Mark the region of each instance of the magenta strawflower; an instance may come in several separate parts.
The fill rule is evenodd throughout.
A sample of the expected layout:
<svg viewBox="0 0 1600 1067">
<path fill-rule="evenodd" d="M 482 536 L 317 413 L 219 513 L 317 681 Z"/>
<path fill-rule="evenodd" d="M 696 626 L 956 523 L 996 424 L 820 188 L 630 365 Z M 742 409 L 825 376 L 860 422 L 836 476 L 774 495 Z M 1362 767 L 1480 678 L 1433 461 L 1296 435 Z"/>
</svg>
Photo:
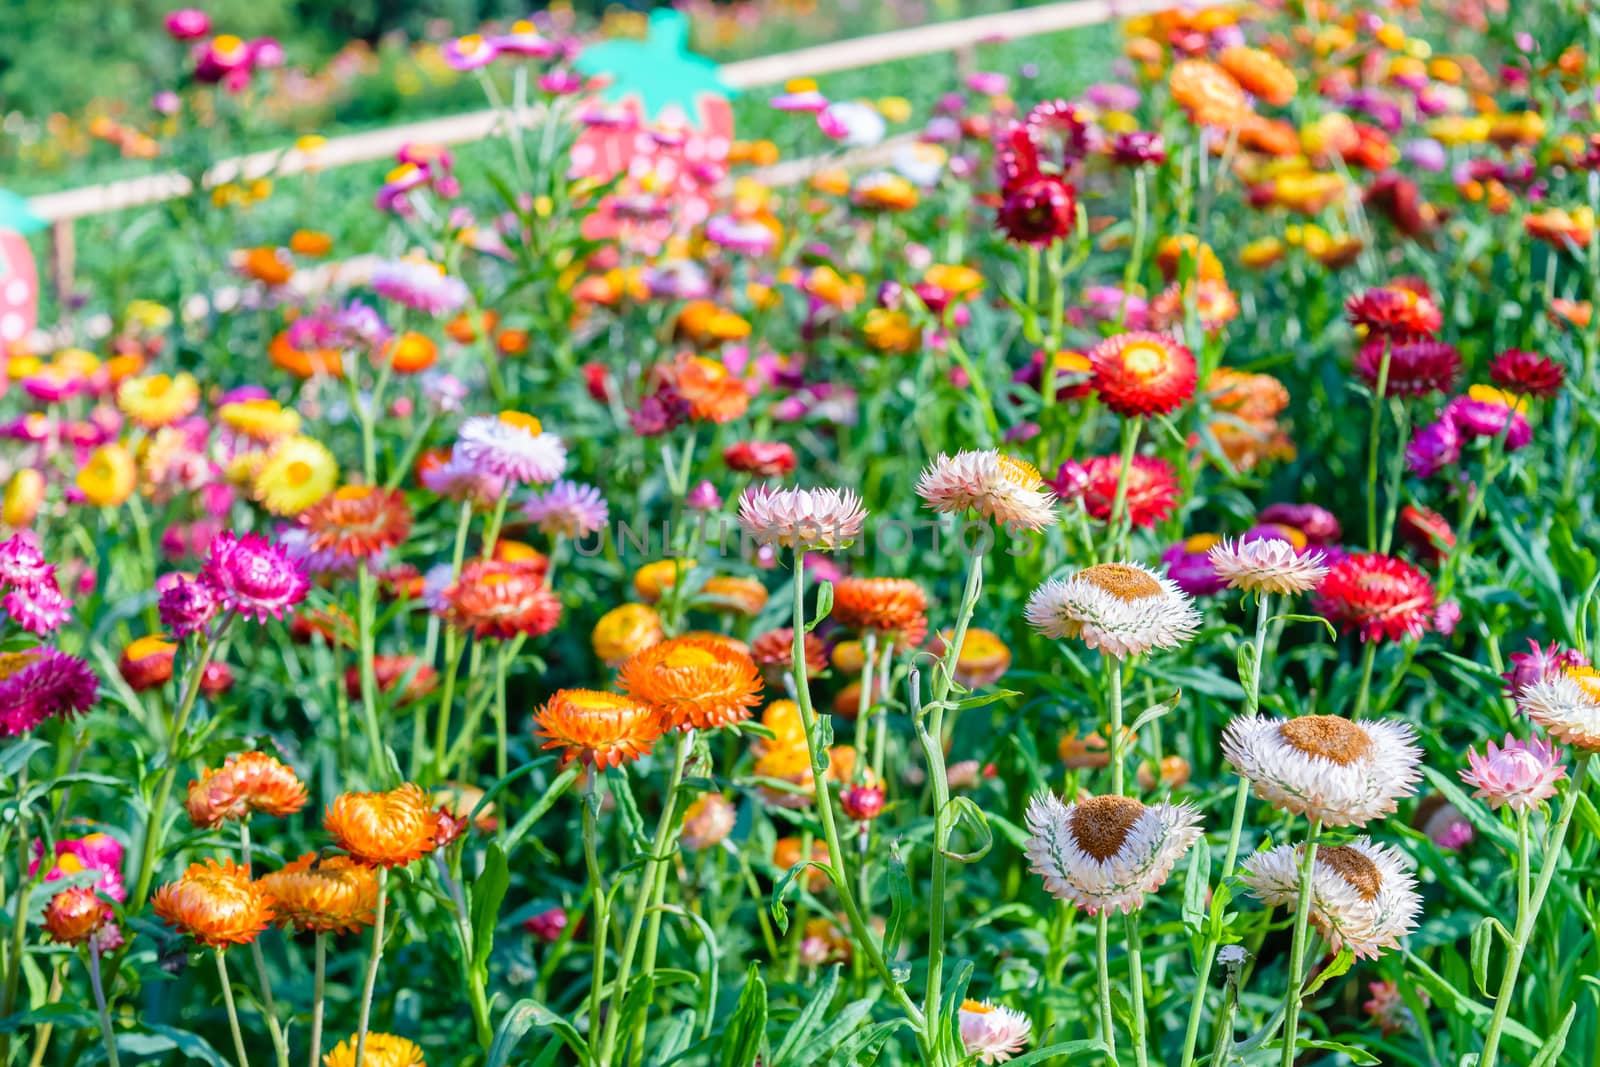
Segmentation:
<svg viewBox="0 0 1600 1067">
<path fill-rule="evenodd" d="M 32 633 L 42 635 L 54 631 L 68 620 L 72 603 L 60 591 L 53 578 L 30 587 L 14 587 L 3 598 L 4 609 L 19 626 Z"/>
<path fill-rule="evenodd" d="M 157 582 L 159 592 L 158 611 L 162 626 L 174 636 L 180 639 L 204 629 L 219 609 L 217 590 L 211 584 L 182 574 L 168 574 Z"/>
<path fill-rule="evenodd" d="M 225 531 L 214 538 L 201 572 L 201 581 L 211 586 L 223 608 L 262 622 L 268 617 L 279 618 L 305 598 L 309 583 L 302 566 L 294 560 L 283 546 L 275 544 L 256 534 L 239 535 Z"/>
<path fill-rule="evenodd" d="M 14 736 L 30 731 L 51 718 L 72 716 L 87 711 L 97 700 L 98 684 L 95 674 L 83 660 L 50 648 L 38 647 L 26 651 L 0 654 L 0 736 Z"/>
<path fill-rule="evenodd" d="M 1523 812 L 1533 809 L 1555 794 L 1557 783 L 1567 777 L 1562 749 L 1540 739 L 1520 740 L 1508 733 L 1501 748 L 1488 741 L 1484 755 L 1468 750 L 1469 768 L 1459 774 L 1464 783 L 1475 787 L 1473 797 L 1486 799 L 1493 810 L 1508 805 L 1515 811 Z"/>
<path fill-rule="evenodd" d="M 1506 693 L 1518 701 L 1529 686 L 1559 677 L 1570 667 L 1589 666 L 1589 659 L 1576 649 L 1563 649 L 1558 642 L 1551 642 L 1548 648 L 1542 647 L 1537 640 L 1531 638 L 1527 640 L 1532 651 L 1524 653 L 1511 653 L 1508 657 L 1510 668 L 1501 675 L 1506 681 Z"/>
<path fill-rule="evenodd" d="M 53 577 L 54 566 L 48 563 L 29 534 L 17 534 L 0 545 L 0 586 L 11 586 L 30 588 Z"/>
<path fill-rule="evenodd" d="M 609 515 L 607 503 L 601 491 L 593 486 L 562 479 L 529 500 L 523 507 L 524 516 L 548 535 L 576 538 L 600 531 L 606 525 Z"/>
<path fill-rule="evenodd" d="M 1562 389 L 1565 379 L 1565 368 L 1554 360 L 1540 354 L 1518 349 L 1509 349 L 1495 356 L 1488 368 L 1489 377 L 1494 384 L 1510 392 L 1547 398 L 1555 397 Z"/>
</svg>

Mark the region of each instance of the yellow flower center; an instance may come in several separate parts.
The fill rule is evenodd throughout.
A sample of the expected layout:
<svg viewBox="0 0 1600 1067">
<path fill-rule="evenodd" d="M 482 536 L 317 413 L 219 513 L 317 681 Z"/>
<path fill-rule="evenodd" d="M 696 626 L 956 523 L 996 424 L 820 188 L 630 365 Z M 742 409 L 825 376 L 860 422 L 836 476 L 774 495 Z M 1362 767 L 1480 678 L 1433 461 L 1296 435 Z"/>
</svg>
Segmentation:
<svg viewBox="0 0 1600 1067">
<path fill-rule="evenodd" d="M 295 460 L 289 463 L 285 470 L 285 478 L 291 485 L 300 486 L 308 482 L 313 477 L 313 470 L 307 462 Z"/>
<path fill-rule="evenodd" d="M 1166 354 L 1159 346 L 1149 343 L 1141 342 L 1130 345 L 1123 353 L 1123 363 L 1128 372 L 1140 378 L 1151 378 L 1162 372 L 1166 364 Z"/>
<path fill-rule="evenodd" d="M 1023 489 L 1037 489 L 1042 482 L 1042 477 L 1038 469 L 1028 462 L 1006 455 L 1001 455 L 998 460 L 1003 477 L 1009 482 Z"/>
<path fill-rule="evenodd" d="M 1567 677 L 1578 684 L 1590 700 L 1600 703 L 1600 671 L 1591 666 L 1575 666 L 1566 668 L 1565 673 Z"/>
<path fill-rule="evenodd" d="M 346 485 L 337 489 L 334 494 L 335 499 L 342 501 L 356 501 L 365 499 L 371 494 L 372 490 L 371 486 L 355 485 Z"/>
<path fill-rule="evenodd" d="M 1184 551 L 1189 554 L 1196 554 L 1206 552 L 1219 543 L 1221 539 L 1217 534 L 1212 533 L 1194 534 L 1183 542 Z"/>
<path fill-rule="evenodd" d="M 717 657 L 704 648 L 692 646 L 678 646 L 670 650 L 663 659 L 664 666 L 675 669 L 711 667 L 718 663 Z"/>
<path fill-rule="evenodd" d="M 539 419 L 532 415 L 521 412 L 507 410 L 499 413 L 499 421 L 504 424 L 522 429 L 532 435 L 539 435 L 542 431 L 542 425 Z"/>
</svg>

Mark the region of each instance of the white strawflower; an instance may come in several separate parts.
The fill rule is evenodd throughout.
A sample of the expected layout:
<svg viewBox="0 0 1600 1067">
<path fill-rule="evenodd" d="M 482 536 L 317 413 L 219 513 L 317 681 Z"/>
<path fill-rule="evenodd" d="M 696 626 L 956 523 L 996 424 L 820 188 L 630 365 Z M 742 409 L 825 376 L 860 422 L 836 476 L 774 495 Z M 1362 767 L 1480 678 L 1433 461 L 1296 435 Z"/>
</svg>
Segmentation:
<svg viewBox="0 0 1600 1067">
<path fill-rule="evenodd" d="M 503 411 L 497 416 L 478 416 L 467 419 L 461 426 L 452 454 L 464 465 L 477 473 L 495 475 L 522 484 L 540 484 L 554 481 L 564 472 L 567 459 L 566 449 L 560 438 L 543 430 L 539 419 L 521 412 Z"/>
<path fill-rule="evenodd" d="M 1530 719 L 1542 727 L 1552 736 L 1580 750 L 1588 752 L 1600 751 L 1600 674 L 1594 667 L 1569 667 L 1558 674 L 1547 677 L 1524 688 L 1518 698 L 1518 704 Z"/>
<path fill-rule="evenodd" d="M 976 451 L 961 451 L 953 457 L 943 453 L 920 475 L 916 492 L 932 510 L 947 514 L 960 513 L 970 508 L 1000 524 L 1035 531 L 1051 526 L 1057 521 L 1054 495 L 1045 485 L 1037 467 L 994 450 Z"/>
<path fill-rule="evenodd" d="M 958 1011 L 959 1031 L 966 1053 L 982 1064 L 1003 1063 L 1025 1047 L 1030 1037 L 1031 1023 L 1027 1015 L 1013 1009 L 996 1006 L 988 1001 L 981 1002 L 968 999 L 963 1002 Z"/>
<path fill-rule="evenodd" d="M 1247 592 L 1292 595 L 1313 590 L 1328 571 L 1321 552 L 1300 553 L 1289 542 L 1272 538 L 1259 538 L 1254 540 L 1237 542 L 1225 540 L 1209 549 L 1208 559 L 1214 571 L 1229 587 Z"/>
<path fill-rule="evenodd" d="M 1328 826 L 1361 826 L 1395 811 L 1400 798 L 1411 795 L 1420 776 L 1418 764 L 1422 751 L 1412 743 L 1415 731 L 1407 724 L 1391 721 L 1356 722 L 1334 715 L 1309 715 L 1283 720 L 1260 715 L 1236 718 L 1226 727 L 1221 748 L 1228 762 L 1253 785 L 1255 794 L 1279 809 L 1308 816 Z"/>
<path fill-rule="evenodd" d="M 1379 957 L 1383 950 L 1398 947 L 1399 940 L 1414 928 L 1421 903 L 1399 851 L 1387 846 L 1377 846 L 1364 836 L 1347 845 L 1318 849 L 1313 863 L 1310 918 L 1336 953 L 1347 945 L 1358 959 Z M 1304 846 L 1283 845 L 1255 854 L 1246 860 L 1240 878 L 1251 894 L 1269 906 L 1297 904 L 1299 887 L 1299 870 Z"/>
<path fill-rule="evenodd" d="M 1080 638 L 1088 647 L 1121 659 L 1151 650 L 1174 648 L 1188 640 L 1199 626 L 1200 616 L 1189 597 L 1172 581 L 1137 563 L 1120 562 L 1094 565 L 1068 577 L 1048 580 L 1032 593 L 1023 612 L 1028 623 L 1048 638 Z"/>
<path fill-rule="evenodd" d="M 746 489 L 740 498 L 739 521 L 742 528 L 759 544 L 829 550 L 848 545 L 859 537 L 867 515 L 859 498 L 853 491 L 832 489 L 775 489 L 759 484 Z"/>
<path fill-rule="evenodd" d="M 1200 836 L 1199 814 L 1192 806 L 1166 803 L 1147 806 L 1133 798 L 1113 795 L 1092 797 L 1069 805 L 1047 791 L 1031 800 L 1025 820 L 1030 836 L 1024 846 L 1033 871 L 1042 876 L 1046 890 L 1058 899 L 1071 901 L 1092 915 L 1111 909 L 1125 913 L 1142 907 L 1146 893 L 1153 892 L 1165 882 L 1175 864 Z"/>
</svg>

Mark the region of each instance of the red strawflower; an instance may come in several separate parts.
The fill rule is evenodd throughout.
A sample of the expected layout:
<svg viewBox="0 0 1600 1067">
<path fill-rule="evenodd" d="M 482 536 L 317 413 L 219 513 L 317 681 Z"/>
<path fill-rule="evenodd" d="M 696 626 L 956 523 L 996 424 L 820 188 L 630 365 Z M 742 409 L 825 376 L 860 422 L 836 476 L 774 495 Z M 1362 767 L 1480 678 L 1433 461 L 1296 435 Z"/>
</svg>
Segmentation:
<svg viewBox="0 0 1600 1067">
<path fill-rule="evenodd" d="M 1398 519 L 1398 530 L 1401 538 L 1418 551 L 1422 559 L 1432 565 L 1440 563 L 1457 541 L 1447 519 L 1426 507 L 1407 505 L 1401 509 Z"/>
<path fill-rule="evenodd" d="M 781 442 L 741 441 L 726 448 L 723 453 L 724 462 L 730 470 L 752 474 L 758 477 L 779 477 L 788 475 L 796 469 L 797 458 L 792 446 Z"/>
<path fill-rule="evenodd" d="M 479 637 L 511 638 L 519 634 L 535 637 L 548 633 L 560 619 L 561 603 L 545 582 L 547 562 L 542 559 L 533 561 L 480 560 L 467 564 L 457 581 L 443 592 L 445 618 L 459 629 L 472 632 Z"/>
<path fill-rule="evenodd" d="M 1440 341 L 1419 339 L 1406 341 L 1371 341 L 1361 348 L 1355 361 L 1355 369 L 1371 388 L 1377 389 L 1386 342 L 1389 350 L 1389 365 L 1384 396 L 1423 396 L 1436 391 L 1447 391 L 1454 385 L 1461 365 L 1460 354 L 1454 346 Z"/>
<path fill-rule="evenodd" d="M 1089 354 L 1093 372 L 1093 385 L 1108 408 L 1126 417 L 1168 414 L 1187 403 L 1195 393 L 1198 377 L 1196 361 L 1190 350 L 1171 336 L 1150 332 L 1129 332 L 1105 338 Z"/>
<path fill-rule="evenodd" d="M 1432 298 L 1411 288 L 1392 285 L 1371 288 L 1346 301 L 1346 315 L 1351 324 L 1366 331 L 1368 337 L 1407 340 L 1433 336 L 1442 325 L 1442 314 Z"/>
<path fill-rule="evenodd" d="M 1431 581 L 1420 569 L 1401 559 L 1377 553 L 1364 553 L 1349 556 L 1332 567 L 1319 586 L 1316 605 L 1319 613 L 1349 629 L 1359 631 L 1362 641 L 1393 640 L 1404 636 L 1419 637 L 1430 625 L 1436 595 Z"/>
<path fill-rule="evenodd" d="M 1178 483 L 1171 466 L 1165 461 L 1156 457 L 1134 456 L 1130 466 L 1125 502 L 1127 512 L 1133 527 L 1149 527 L 1171 515 L 1178 493 Z M 1120 456 L 1094 456 L 1081 465 L 1086 482 L 1081 499 L 1087 514 L 1100 521 L 1108 521 L 1111 516 L 1120 469 Z"/>
<path fill-rule="evenodd" d="M 1510 349 L 1496 355 L 1489 365 L 1489 376 L 1496 385 L 1510 392 L 1547 398 L 1557 395 L 1564 384 L 1565 368 L 1555 361 L 1540 354 L 1518 349 Z"/>
</svg>

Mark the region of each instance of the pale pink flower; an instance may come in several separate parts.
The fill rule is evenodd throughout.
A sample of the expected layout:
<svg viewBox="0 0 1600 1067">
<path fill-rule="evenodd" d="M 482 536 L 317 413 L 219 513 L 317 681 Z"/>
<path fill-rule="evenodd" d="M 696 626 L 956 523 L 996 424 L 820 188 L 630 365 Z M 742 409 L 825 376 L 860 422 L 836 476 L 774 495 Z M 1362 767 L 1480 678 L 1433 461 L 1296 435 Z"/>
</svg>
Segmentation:
<svg viewBox="0 0 1600 1067">
<path fill-rule="evenodd" d="M 1531 810 L 1555 794 L 1557 783 L 1567 777 L 1563 753 L 1558 747 L 1540 739 L 1520 740 L 1507 733 L 1503 747 L 1497 748 L 1494 742 L 1488 742 L 1483 756 L 1470 749 L 1467 754 L 1469 768 L 1461 772 L 1462 782 L 1475 787 L 1473 797 L 1486 799 L 1493 810 L 1506 805 L 1519 812 Z"/>
</svg>

